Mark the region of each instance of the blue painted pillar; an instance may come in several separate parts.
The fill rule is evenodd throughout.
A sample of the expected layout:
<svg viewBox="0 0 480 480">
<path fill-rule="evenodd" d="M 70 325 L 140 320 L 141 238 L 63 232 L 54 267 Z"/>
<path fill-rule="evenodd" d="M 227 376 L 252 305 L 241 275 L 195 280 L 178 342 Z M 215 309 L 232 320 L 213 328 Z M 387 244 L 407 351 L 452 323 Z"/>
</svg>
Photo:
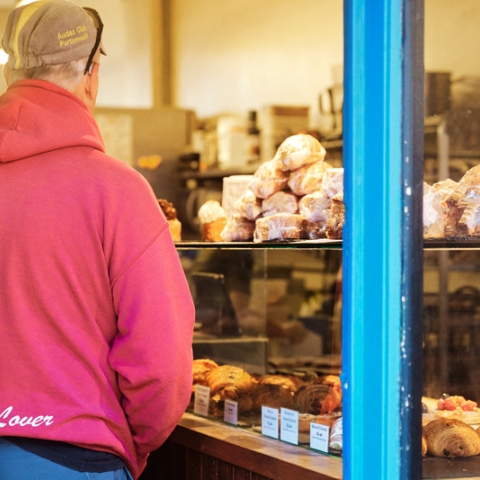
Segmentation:
<svg viewBox="0 0 480 480">
<path fill-rule="evenodd" d="M 412 130 L 420 113 L 406 101 L 415 85 L 409 47 L 412 35 L 404 20 L 410 21 L 411 6 L 416 0 L 345 0 L 345 74 L 344 149 L 346 222 L 344 230 L 343 255 L 343 354 L 344 416 L 344 480 L 388 480 L 421 478 L 418 464 L 412 469 L 420 454 L 405 455 L 406 442 L 416 419 L 407 403 L 414 404 L 416 413 L 419 396 L 419 380 L 411 375 L 413 369 L 421 370 L 421 364 L 412 365 L 410 355 L 421 355 L 417 344 L 412 346 L 412 341 L 419 333 L 410 329 L 412 318 L 412 275 L 422 271 L 418 228 L 420 224 L 418 168 L 412 178 Z M 412 271 L 412 260 L 420 263 Z M 423 115 L 419 119 L 423 130 Z"/>
</svg>

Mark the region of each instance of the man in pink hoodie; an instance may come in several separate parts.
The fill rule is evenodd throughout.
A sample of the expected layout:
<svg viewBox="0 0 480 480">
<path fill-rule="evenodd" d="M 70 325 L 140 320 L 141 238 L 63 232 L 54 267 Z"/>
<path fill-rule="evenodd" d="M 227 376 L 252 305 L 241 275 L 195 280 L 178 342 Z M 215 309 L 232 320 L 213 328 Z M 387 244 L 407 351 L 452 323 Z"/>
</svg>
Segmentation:
<svg viewBox="0 0 480 480">
<path fill-rule="evenodd" d="M 104 51 L 101 41 L 102 23 L 97 13 L 64 0 L 38 1 L 11 12 L 1 44 L 10 57 L 4 71 L 8 88 L 0 103 L 0 480 L 96 478 L 106 480 L 139 477 L 150 453 L 164 442 L 182 416 L 190 399 L 194 310 L 190 292 L 165 218 L 148 183 L 135 170 L 107 155 L 93 113 L 98 89 L 99 57 Z"/>
</svg>

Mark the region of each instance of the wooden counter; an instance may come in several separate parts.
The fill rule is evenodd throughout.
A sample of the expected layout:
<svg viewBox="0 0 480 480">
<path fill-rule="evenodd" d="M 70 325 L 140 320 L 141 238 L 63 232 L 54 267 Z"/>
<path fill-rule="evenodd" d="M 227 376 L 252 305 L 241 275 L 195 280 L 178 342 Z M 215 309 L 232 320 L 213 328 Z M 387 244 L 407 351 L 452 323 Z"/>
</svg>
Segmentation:
<svg viewBox="0 0 480 480">
<path fill-rule="evenodd" d="M 147 467 L 139 480 L 209 480 L 213 479 L 286 480 L 298 479 L 305 480 L 340 480 L 342 476 L 342 459 L 274 440 L 257 433 L 186 413 L 166 443 L 151 455 Z"/>
</svg>

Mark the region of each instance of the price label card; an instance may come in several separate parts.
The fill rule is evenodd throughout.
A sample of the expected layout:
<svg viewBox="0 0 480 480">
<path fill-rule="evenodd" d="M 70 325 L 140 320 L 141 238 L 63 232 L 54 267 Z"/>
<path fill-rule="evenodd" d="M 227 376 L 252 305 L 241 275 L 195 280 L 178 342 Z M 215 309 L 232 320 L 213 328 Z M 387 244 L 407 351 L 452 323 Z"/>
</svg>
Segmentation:
<svg viewBox="0 0 480 480">
<path fill-rule="evenodd" d="M 194 413 L 200 415 L 204 416 L 208 416 L 210 395 L 210 388 L 205 386 L 199 385 L 195 385 L 194 406 Z"/>
<path fill-rule="evenodd" d="M 318 450 L 322 452 L 328 453 L 329 434 L 330 428 L 324 425 L 318 424 L 312 422 L 310 425 L 310 447 L 313 449 Z"/>
<path fill-rule="evenodd" d="M 278 439 L 279 433 L 279 413 L 278 409 L 262 406 L 262 433 L 263 435 Z"/>
<path fill-rule="evenodd" d="M 281 408 L 281 421 L 280 436 L 281 440 L 293 444 L 298 445 L 298 439 L 299 425 L 298 412 L 289 409 Z"/>
<path fill-rule="evenodd" d="M 234 401 L 230 400 L 225 400 L 224 403 L 224 421 L 231 424 L 236 425 L 238 424 L 238 403 Z"/>
</svg>

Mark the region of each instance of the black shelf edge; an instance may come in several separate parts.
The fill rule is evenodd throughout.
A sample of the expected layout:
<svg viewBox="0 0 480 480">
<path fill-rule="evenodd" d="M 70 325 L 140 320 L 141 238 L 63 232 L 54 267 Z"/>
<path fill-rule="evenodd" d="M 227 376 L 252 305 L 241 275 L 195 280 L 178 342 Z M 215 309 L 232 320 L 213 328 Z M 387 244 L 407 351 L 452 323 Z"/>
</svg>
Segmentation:
<svg viewBox="0 0 480 480">
<path fill-rule="evenodd" d="M 437 249 L 448 250 L 463 249 L 480 250 L 480 236 L 475 238 L 455 239 L 424 239 L 424 249 Z"/>
<path fill-rule="evenodd" d="M 342 249 L 343 245 L 342 240 L 320 239 L 316 240 L 278 241 L 272 241 L 256 243 L 252 241 L 238 242 L 207 242 L 195 240 L 193 241 L 187 241 L 175 242 L 176 248 L 180 250 L 207 249 L 237 249 L 239 250 L 252 249 Z M 461 249 L 480 250 L 480 237 L 475 238 L 457 239 L 424 239 L 424 250 L 452 250 Z"/>
<path fill-rule="evenodd" d="M 187 241 L 175 242 L 175 246 L 179 250 L 210 249 L 235 249 L 239 250 L 252 249 L 334 249 L 342 249 L 342 240 L 330 240 L 320 239 L 318 240 L 279 241 L 263 242 L 259 243 L 251 242 L 214 242 L 192 241 Z"/>
</svg>

